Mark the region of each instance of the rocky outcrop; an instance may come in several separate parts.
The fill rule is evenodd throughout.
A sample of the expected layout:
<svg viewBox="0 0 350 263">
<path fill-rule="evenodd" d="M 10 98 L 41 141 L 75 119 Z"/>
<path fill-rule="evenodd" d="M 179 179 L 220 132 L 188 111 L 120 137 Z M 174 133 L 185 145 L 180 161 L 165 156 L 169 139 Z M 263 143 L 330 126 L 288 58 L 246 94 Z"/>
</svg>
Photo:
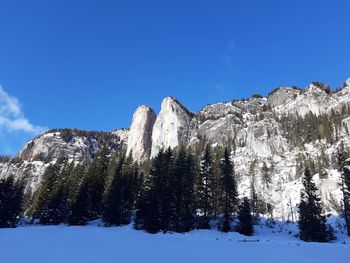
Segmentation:
<svg viewBox="0 0 350 263">
<path fill-rule="evenodd" d="M 243 133 L 240 134 L 237 139 L 237 144 L 241 146 L 243 141 L 243 148 L 246 153 L 250 155 L 254 155 L 262 157 L 275 156 L 273 155 L 283 154 L 283 152 L 289 149 L 289 147 L 286 141 L 283 137 L 280 131 L 279 125 L 275 120 L 271 119 L 265 119 L 258 122 L 254 122 L 250 123 Z M 245 139 L 241 137 L 245 135 Z"/>
<path fill-rule="evenodd" d="M 292 100 L 289 101 L 285 104 L 280 105 L 276 107 L 281 113 L 286 114 L 297 114 L 300 116 L 304 116 L 310 112 L 316 115 L 318 115 L 326 112 L 329 106 L 337 102 L 331 96 L 318 86 L 312 84 L 304 90 L 297 96 Z"/>
<path fill-rule="evenodd" d="M 276 107 L 284 104 L 292 100 L 298 96 L 300 92 L 300 90 L 286 87 L 281 87 L 272 92 L 271 92 L 267 98 L 267 103 L 273 107 Z"/>
<path fill-rule="evenodd" d="M 187 145 L 190 139 L 193 114 L 188 110 L 173 97 L 167 97 L 162 101 L 161 110 L 156 120 L 153 128 L 152 137 L 152 145 L 151 156 L 153 157 L 163 148 L 174 148 L 182 144 Z"/>
<path fill-rule="evenodd" d="M 152 141 L 152 132 L 154 124 L 156 119 L 156 115 L 152 109 L 148 106 L 142 105 L 134 112 L 132 122 L 130 128 L 128 139 L 127 156 L 132 152 L 133 157 L 135 161 L 141 162 L 149 159 L 151 153 Z"/>
<path fill-rule="evenodd" d="M 199 112 L 198 111 L 197 116 L 200 122 L 203 122 L 207 120 L 216 120 L 220 118 L 225 117 L 230 114 L 238 115 L 242 113 L 241 109 L 235 106 L 230 103 L 218 103 L 210 105 L 209 105 L 204 108 Z"/>
<path fill-rule="evenodd" d="M 85 131 L 74 129 L 63 129 L 61 130 L 52 130 L 41 135 L 28 142 L 19 153 L 18 156 L 20 160 L 31 161 L 38 161 L 36 160 L 47 162 L 63 157 L 73 160 L 82 161 L 88 161 L 93 158 L 99 149 L 104 145 L 108 146 L 112 152 L 116 152 L 120 150 L 125 149 L 126 145 L 125 138 L 127 131 L 125 130 L 119 130 L 111 133 L 105 132 L 89 131 Z"/>
</svg>

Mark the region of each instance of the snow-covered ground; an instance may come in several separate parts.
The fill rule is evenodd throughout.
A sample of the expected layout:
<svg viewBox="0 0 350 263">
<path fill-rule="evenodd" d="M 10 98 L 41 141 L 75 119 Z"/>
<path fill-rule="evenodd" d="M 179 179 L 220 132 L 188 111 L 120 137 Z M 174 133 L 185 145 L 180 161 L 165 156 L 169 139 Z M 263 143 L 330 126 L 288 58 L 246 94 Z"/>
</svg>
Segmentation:
<svg viewBox="0 0 350 263">
<path fill-rule="evenodd" d="M 350 238 L 338 233 L 338 240 L 333 243 L 324 244 L 318 243 L 305 243 L 294 237 L 295 225 L 283 226 L 278 224 L 275 228 L 257 227 L 254 237 L 245 237 L 234 232 L 225 234 L 212 230 L 200 230 L 185 234 L 160 234 L 153 235 L 140 231 L 133 230 L 131 226 L 106 228 L 92 225 L 81 227 L 55 226 L 28 226 L 11 229 L 0 229 L 0 263 L 17 263 L 21 262 L 34 263 L 68 263 L 72 262 L 76 263 L 143 262 L 177 262 L 199 262 L 203 263 L 226 262 L 267 262 L 271 263 L 278 262 L 314 262 L 318 263 L 327 262 L 341 262 L 350 256 Z"/>
</svg>

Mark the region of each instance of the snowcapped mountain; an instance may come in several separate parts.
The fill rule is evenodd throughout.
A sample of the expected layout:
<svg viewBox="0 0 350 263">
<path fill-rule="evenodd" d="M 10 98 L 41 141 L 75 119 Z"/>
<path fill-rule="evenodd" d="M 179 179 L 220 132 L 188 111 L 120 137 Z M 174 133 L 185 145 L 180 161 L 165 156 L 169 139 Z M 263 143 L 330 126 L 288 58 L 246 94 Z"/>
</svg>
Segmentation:
<svg viewBox="0 0 350 263">
<path fill-rule="evenodd" d="M 293 219 L 301 187 L 301 173 L 300 164 L 303 159 L 313 163 L 315 178 L 319 187 L 326 212 L 337 212 L 341 198 L 339 183 L 339 174 L 336 170 L 334 157 L 340 144 L 350 148 L 350 140 L 349 136 L 350 122 L 349 108 L 350 104 L 350 78 L 344 84 L 343 88 L 336 92 L 331 92 L 325 84 L 314 83 L 302 90 L 297 88 L 283 87 L 274 90 L 266 97 L 255 95 L 250 99 L 209 105 L 194 114 L 173 97 L 168 97 L 163 100 L 158 116 L 150 107 L 143 105 L 136 109 L 129 129 L 123 129 L 110 132 L 90 132 L 71 129 L 53 130 L 36 137 L 25 145 L 16 158 L 9 160 L 3 159 L 0 163 L 0 178 L 13 174 L 17 178 L 27 178 L 27 190 L 35 190 L 38 186 L 45 168 L 62 157 L 66 157 L 77 162 L 92 160 L 102 145 L 106 145 L 114 152 L 125 150 L 133 155 L 134 159 L 140 162 L 148 160 L 156 155 L 160 149 L 169 147 L 173 148 L 184 145 L 196 151 L 202 149 L 208 143 L 213 147 L 230 145 L 232 152 L 240 194 L 244 196 L 250 196 L 252 184 L 256 188 L 257 194 L 267 203 L 272 205 L 274 217 L 285 219 Z M 267 190 L 262 179 L 262 168 L 265 164 L 272 178 L 269 190 Z"/>
</svg>

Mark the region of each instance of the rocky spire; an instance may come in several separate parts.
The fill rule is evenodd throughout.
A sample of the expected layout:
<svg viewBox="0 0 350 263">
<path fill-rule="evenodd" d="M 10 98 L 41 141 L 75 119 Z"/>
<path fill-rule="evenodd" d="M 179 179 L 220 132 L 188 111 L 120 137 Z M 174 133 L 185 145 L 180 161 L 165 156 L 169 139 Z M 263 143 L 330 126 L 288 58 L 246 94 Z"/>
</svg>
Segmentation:
<svg viewBox="0 0 350 263">
<path fill-rule="evenodd" d="M 151 156 L 154 157 L 158 153 L 160 149 L 169 147 L 174 148 L 181 144 L 186 144 L 189 142 L 191 121 L 193 114 L 188 110 L 173 97 L 167 97 L 163 99 L 160 113 L 157 118 L 153 128 L 152 139 L 152 147 Z"/>
<path fill-rule="evenodd" d="M 132 153 L 134 160 L 139 161 L 144 161 L 150 157 L 152 142 L 152 130 L 156 119 L 156 115 L 154 111 L 149 107 L 145 105 L 140 105 L 134 113 L 129 133 L 128 141 L 127 154 Z"/>
</svg>

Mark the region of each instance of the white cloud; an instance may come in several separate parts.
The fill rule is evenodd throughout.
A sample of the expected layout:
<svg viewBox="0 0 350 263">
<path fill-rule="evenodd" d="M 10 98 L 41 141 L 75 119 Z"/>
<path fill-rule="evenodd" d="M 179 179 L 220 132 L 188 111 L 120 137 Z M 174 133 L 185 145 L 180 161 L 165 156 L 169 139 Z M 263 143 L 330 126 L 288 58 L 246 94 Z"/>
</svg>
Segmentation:
<svg viewBox="0 0 350 263">
<path fill-rule="evenodd" d="M 29 134 L 34 135 L 41 133 L 46 130 L 46 128 L 39 126 L 31 124 L 29 120 L 25 116 L 22 111 L 18 99 L 9 95 L 0 85 L 0 133 L 7 132 L 20 132 Z"/>
</svg>

